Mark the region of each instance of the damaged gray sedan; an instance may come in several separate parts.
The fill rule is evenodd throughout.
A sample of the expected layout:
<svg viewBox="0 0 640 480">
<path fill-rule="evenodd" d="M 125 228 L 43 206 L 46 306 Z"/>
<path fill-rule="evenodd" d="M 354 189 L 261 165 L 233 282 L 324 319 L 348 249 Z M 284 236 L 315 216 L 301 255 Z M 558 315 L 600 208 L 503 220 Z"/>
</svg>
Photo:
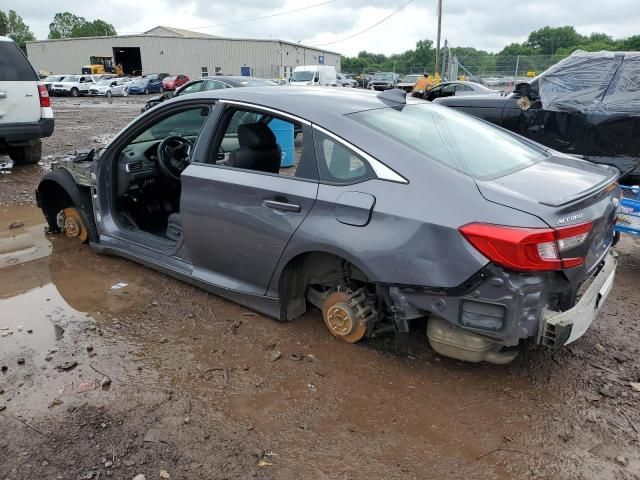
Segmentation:
<svg viewBox="0 0 640 480">
<path fill-rule="evenodd" d="M 313 306 L 321 310 L 328 332 L 347 343 L 393 333 L 403 346 L 414 319 L 427 318 L 429 344 L 440 354 L 468 361 L 510 362 L 516 355 L 518 345 L 528 340 L 555 350 L 585 334 L 612 287 L 617 260 L 611 251 L 618 198 L 617 170 L 564 155 L 454 110 L 407 97 L 400 91 L 374 92 L 315 88 L 256 88 L 219 90 L 181 97 L 164 103 L 133 121 L 101 151 L 80 151 L 53 166 L 38 185 L 37 198 L 52 230 L 86 241 L 99 252 L 123 256 L 169 274 L 282 321 L 294 320 Z"/>
</svg>

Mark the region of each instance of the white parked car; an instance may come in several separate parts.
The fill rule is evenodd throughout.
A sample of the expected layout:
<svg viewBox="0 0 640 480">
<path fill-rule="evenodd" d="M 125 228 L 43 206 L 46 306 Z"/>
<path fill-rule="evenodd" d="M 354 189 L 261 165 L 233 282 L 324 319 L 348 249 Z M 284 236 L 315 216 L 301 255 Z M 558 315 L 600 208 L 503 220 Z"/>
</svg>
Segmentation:
<svg viewBox="0 0 640 480">
<path fill-rule="evenodd" d="M 122 78 L 115 78 L 103 79 L 90 86 L 89 90 L 89 94 L 93 96 L 104 96 L 108 97 L 115 96 L 128 96 L 128 86 L 134 79 L 127 77 Z"/>
<path fill-rule="evenodd" d="M 89 88 L 94 84 L 99 81 L 99 75 L 65 75 L 62 81 L 51 84 L 50 92 L 54 95 L 70 95 L 77 98 L 80 95 L 85 95 L 89 93 Z"/>
<path fill-rule="evenodd" d="M 50 100 L 46 87 L 40 82 L 37 74 L 19 47 L 9 38 L 0 36 L 0 154 L 8 154 L 15 164 L 31 164 L 39 162 L 41 158 L 41 138 L 51 136 L 54 128 L 53 110 L 50 105 Z"/>
</svg>

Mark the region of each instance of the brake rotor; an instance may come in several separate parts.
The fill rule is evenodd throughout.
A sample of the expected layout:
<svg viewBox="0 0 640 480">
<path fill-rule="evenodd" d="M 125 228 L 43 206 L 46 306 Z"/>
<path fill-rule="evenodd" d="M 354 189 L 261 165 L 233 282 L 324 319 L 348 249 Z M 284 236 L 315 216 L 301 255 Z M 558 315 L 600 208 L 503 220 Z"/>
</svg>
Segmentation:
<svg viewBox="0 0 640 480">
<path fill-rule="evenodd" d="M 83 222 L 79 211 L 75 208 L 65 208 L 62 212 L 64 216 L 64 232 L 67 238 L 78 238 L 83 242 L 87 240 L 88 234 L 87 230 Z"/>
<path fill-rule="evenodd" d="M 348 343 L 353 343 L 357 342 L 363 338 L 367 330 L 366 324 L 358 320 L 357 315 L 357 308 L 349 306 L 349 295 L 345 292 L 333 292 L 325 301 L 323 305 L 323 319 L 330 332 L 339 339 Z"/>
</svg>

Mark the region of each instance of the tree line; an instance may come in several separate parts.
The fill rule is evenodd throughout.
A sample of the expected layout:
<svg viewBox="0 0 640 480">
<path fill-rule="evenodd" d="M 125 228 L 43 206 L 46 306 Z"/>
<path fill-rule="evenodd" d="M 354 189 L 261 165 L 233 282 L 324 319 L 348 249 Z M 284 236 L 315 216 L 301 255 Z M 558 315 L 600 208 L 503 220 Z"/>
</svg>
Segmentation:
<svg viewBox="0 0 640 480">
<path fill-rule="evenodd" d="M 509 44 L 497 53 L 492 53 L 470 47 L 454 47 L 450 49 L 450 54 L 460 57 L 475 57 L 486 64 L 487 69 L 495 69 L 499 70 L 501 65 L 510 65 L 513 56 L 554 55 L 559 59 L 567 56 L 576 50 L 595 51 L 603 50 L 616 51 L 640 51 L 640 34 L 623 39 L 616 39 L 605 33 L 594 32 L 587 36 L 579 34 L 573 26 L 553 27 L 546 26 L 529 34 L 526 42 Z M 341 69 L 345 72 L 363 72 L 386 71 L 407 72 L 412 68 L 424 68 L 428 73 L 433 73 L 435 62 L 435 49 L 431 40 L 419 40 L 414 49 L 388 56 L 364 51 L 359 52 L 356 57 L 343 57 L 341 61 Z"/>
<path fill-rule="evenodd" d="M 49 25 L 49 30 L 48 39 L 55 39 L 100 36 L 115 36 L 117 33 L 113 25 L 100 19 L 89 21 L 83 17 L 77 16 L 69 12 L 64 12 L 60 13 L 56 13 L 52 21 Z M 14 40 L 21 49 L 26 50 L 26 43 L 37 39 L 27 24 L 23 21 L 22 17 L 13 10 L 6 12 L 0 10 L 0 36 L 7 36 Z"/>
</svg>

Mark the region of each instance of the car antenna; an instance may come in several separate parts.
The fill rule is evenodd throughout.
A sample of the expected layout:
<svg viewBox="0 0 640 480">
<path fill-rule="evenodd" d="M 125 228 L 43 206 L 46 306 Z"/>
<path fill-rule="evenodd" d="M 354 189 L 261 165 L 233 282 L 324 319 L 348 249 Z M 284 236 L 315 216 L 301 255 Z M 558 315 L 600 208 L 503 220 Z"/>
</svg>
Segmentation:
<svg viewBox="0 0 640 480">
<path fill-rule="evenodd" d="M 381 100 L 385 100 L 395 102 L 395 103 L 406 104 L 407 102 L 406 100 L 407 92 L 401 89 L 397 88 L 386 90 L 382 92 L 377 95 Z"/>
</svg>

